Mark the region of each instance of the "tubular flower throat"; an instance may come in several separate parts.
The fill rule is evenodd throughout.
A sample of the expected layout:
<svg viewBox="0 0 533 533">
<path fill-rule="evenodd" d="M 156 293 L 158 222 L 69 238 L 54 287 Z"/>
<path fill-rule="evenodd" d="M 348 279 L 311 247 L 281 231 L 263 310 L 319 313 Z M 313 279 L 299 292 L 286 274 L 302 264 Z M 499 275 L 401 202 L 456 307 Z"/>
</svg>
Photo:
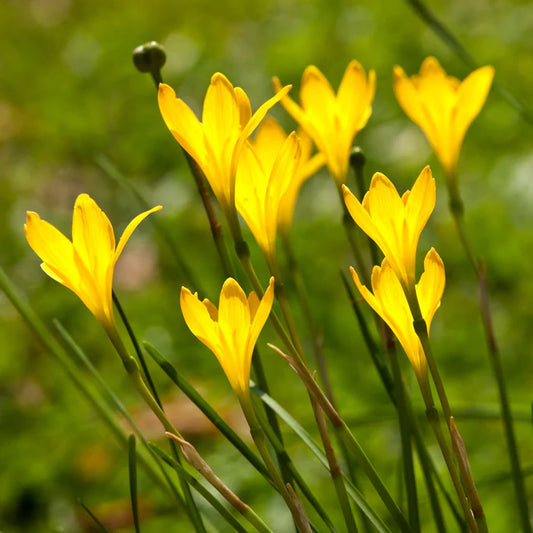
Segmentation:
<svg viewBox="0 0 533 533">
<path fill-rule="evenodd" d="M 448 76 L 434 57 L 428 57 L 423 62 L 418 75 L 408 77 L 400 66 L 394 66 L 394 91 L 398 102 L 410 119 L 422 128 L 448 176 L 453 176 L 455 173 L 460 150 L 466 132 L 472 122 L 481 110 L 485 102 L 493 80 L 494 70 L 492 66 L 485 66 L 474 71 L 461 82 L 453 76 Z"/>
<path fill-rule="evenodd" d="M 345 182 L 348 170 L 350 152 L 355 135 L 366 125 L 371 113 L 371 106 L 375 92 L 375 74 L 372 69 L 367 77 L 363 68 L 357 61 L 352 60 L 347 67 L 336 95 L 329 82 L 317 67 L 311 65 L 305 69 L 302 79 L 300 93 L 300 106 L 287 95 L 281 99 L 282 104 L 288 112 L 312 138 L 320 152 L 325 156 L 328 167 L 338 186 Z M 276 92 L 282 89 L 278 78 L 273 79 Z"/>
<path fill-rule="evenodd" d="M 411 191 L 406 191 L 401 198 L 391 181 L 384 174 L 376 173 L 372 178 L 369 190 L 365 195 L 361 204 L 345 185 L 343 191 L 346 207 L 355 222 L 370 238 L 374 240 L 384 254 L 405 290 L 414 287 L 415 279 L 416 253 L 420 235 L 435 206 L 436 198 L 435 180 L 432 176 L 430 168 L 426 166 L 419 175 Z"/>
<path fill-rule="evenodd" d="M 354 269 L 350 268 L 353 279 L 362 296 L 372 308 L 389 326 L 399 341 L 415 371 L 418 379 L 423 381 L 426 373 L 426 360 L 422 346 L 413 325 L 413 317 L 403 289 L 388 259 L 384 258 L 381 266 L 374 266 L 371 278 L 372 292 L 362 284 Z M 432 248 L 428 253 L 424 261 L 424 271 L 416 287 L 416 292 L 422 315 L 427 325 L 428 335 L 433 317 L 440 304 L 445 284 L 445 276 L 444 265 L 438 253 Z"/>
<path fill-rule="evenodd" d="M 106 329 L 115 327 L 112 303 L 112 287 L 114 267 L 128 240 L 141 221 L 154 211 L 160 210 L 162 206 L 157 206 L 135 217 L 125 229 L 116 247 L 113 228 L 108 218 L 91 197 L 86 194 L 80 194 L 75 201 L 72 224 L 72 241 L 52 225 L 41 219 L 36 212 L 28 212 L 25 227 L 26 240 L 43 262 L 41 266 L 45 273 L 74 292 Z"/>
<path fill-rule="evenodd" d="M 182 286 L 180 302 L 184 319 L 192 333 L 215 354 L 238 398 L 247 400 L 249 393 L 249 382 L 252 354 L 259 335 L 271 311 L 274 295 L 274 278 L 272 277 L 262 299 L 258 298 L 255 292 L 251 292 L 248 298 L 237 282 L 230 277 L 225 281 L 221 290 L 218 310 L 207 298 L 200 302 L 197 293 L 193 294 L 186 288 Z"/>
<path fill-rule="evenodd" d="M 304 130 L 300 128 L 297 133 L 301 151 L 300 162 L 294 174 L 290 180 L 281 198 L 278 213 L 278 225 L 282 232 L 288 232 L 292 223 L 297 197 L 303 183 L 326 163 L 323 154 L 318 153 L 311 157 L 312 146 L 312 140 Z M 259 127 L 255 136 L 250 142 L 254 150 L 266 173 L 270 174 L 281 149 L 287 138 L 285 131 L 273 117 L 266 117 Z"/>
<path fill-rule="evenodd" d="M 237 164 L 245 141 L 259 124 L 270 108 L 282 98 L 289 90 L 291 86 L 286 86 L 275 96 L 266 102 L 252 115 L 249 98 L 241 88 L 235 88 L 222 73 L 214 73 L 205 97 L 201 123 L 193 112 L 181 99 L 177 99 L 174 90 L 168 85 L 160 84 L 158 98 L 160 111 L 167 126 L 182 148 L 193 158 L 203 171 L 221 207 L 225 213 L 234 208 L 235 181 Z"/>
</svg>

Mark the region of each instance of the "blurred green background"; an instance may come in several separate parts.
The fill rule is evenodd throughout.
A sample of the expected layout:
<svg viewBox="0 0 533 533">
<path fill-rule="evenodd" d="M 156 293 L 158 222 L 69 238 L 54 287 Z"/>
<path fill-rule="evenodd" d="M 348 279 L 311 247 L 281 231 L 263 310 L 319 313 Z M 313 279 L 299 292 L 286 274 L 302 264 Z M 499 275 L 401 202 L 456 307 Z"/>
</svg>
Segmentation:
<svg viewBox="0 0 533 533">
<path fill-rule="evenodd" d="M 216 301 L 223 280 L 207 223 L 180 150 L 160 118 L 152 80 L 134 69 L 130 53 L 138 45 L 154 39 L 164 44 L 168 58 L 163 75 L 181 97 L 198 113 L 212 72 L 221 71 L 250 95 L 254 109 L 272 94 L 271 76 L 292 84 L 295 98 L 304 67 L 317 64 L 336 88 L 352 57 L 377 73 L 377 90 L 371 120 L 357 138 L 368 158 L 367 176 L 379 169 L 392 179 L 401 191 L 411 186 L 424 164 L 431 163 L 438 185 L 437 207 L 421 239 L 420 254 L 435 245 L 447 268 L 447 289 L 432 330 L 434 347 L 470 456 L 491 531 L 517 531 L 518 525 L 502 429 L 497 417 L 497 393 L 487 356 L 478 311 L 477 288 L 448 213 L 442 173 L 421 131 L 407 119 L 394 99 L 391 82 L 394 63 L 415 74 L 425 56 L 435 55 L 448 72 L 462 79 L 471 71 L 420 19 L 407 3 L 388 0 L 176 1 L 1 0 L 0 13 L 0 263 L 49 326 L 56 317 L 86 351 L 112 388 L 118 391 L 150 439 L 160 439 L 160 431 L 130 387 L 111 346 L 95 320 L 73 294 L 44 275 L 22 232 L 26 210 L 34 210 L 69 235 L 73 203 L 78 193 L 88 192 L 111 218 L 117 234 L 145 207 L 104 169 L 111 166 L 142 191 L 149 205 L 163 204 L 164 210 L 152 216 L 167 230 L 193 272 L 195 283 L 178 270 L 169 248 L 155 236 L 153 220 L 147 220 L 134 235 L 117 266 L 114 284 L 138 337 L 152 342 L 245 434 L 234 397 L 214 357 L 187 330 L 179 310 L 179 287 L 183 284 Z M 495 83 L 484 109 L 468 131 L 460 160 L 461 187 L 467 209 L 466 222 L 477 253 L 487 261 L 495 327 L 501 349 L 524 467 L 533 467 L 530 410 L 532 383 L 531 335 L 533 290 L 533 181 L 532 126 L 501 94 L 504 87 L 519 99 L 529 101 L 533 88 L 533 9 L 527 0 L 431 0 L 428 5 L 482 65 L 491 63 L 496 69 Z M 29 331 L 5 296 L 0 294 L 0 532 L 89 531 L 91 526 L 76 499 L 80 499 L 115 531 L 132 531 L 128 494 L 127 455 L 52 358 Z M 399 437 L 394 414 L 364 347 L 338 274 L 352 262 L 340 223 L 341 211 L 333 183 L 323 172 L 305 184 L 297 210 L 294 241 L 317 321 L 323 329 L 325 352 L 341 410 L 391 488 L 398 488 Z M 251 469 L 152 365 L 162 396 L 178 428 L 195 443 L 221 477 L 272 524 L 276 524 L 277 500 Z M 287 367 L 264 344 L 278 341 L 269 326 L 259 340 L 274 396 L 313 432 L 312 416 L 304 392 Z M 141 471 L 139 489 L 144 511 L 143 532 L 188 530 L 166 498 Z M 327 486 L 325 474 L 288 433 L 295 460 L 316 487 Z M 265 286 L 269 277 L 256 248 L 252 250 Z M 411 370 L 402 360 L 416 404 L 420 403 Z M 295 127 L 280 106 L 272 112 L 288 128 Z M 331 489 L 325 490 L 324 505 L 335 506 Z"/>
</svg>

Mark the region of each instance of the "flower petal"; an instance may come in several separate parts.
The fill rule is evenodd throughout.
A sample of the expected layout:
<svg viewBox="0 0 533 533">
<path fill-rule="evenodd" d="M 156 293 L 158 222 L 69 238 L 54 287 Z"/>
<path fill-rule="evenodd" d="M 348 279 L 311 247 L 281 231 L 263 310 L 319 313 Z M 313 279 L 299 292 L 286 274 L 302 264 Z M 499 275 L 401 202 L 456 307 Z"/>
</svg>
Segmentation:
<svg viewBox="0 0 533 533">
<path fill-rule="evenodd" d="M 252 115 L 252 113 L 250 101 L 247 95 L 243 89 L 237 86 L 234 90 L 237 103 L 239 109 L 240 123 L 242 129 L 249 121 Z"/>
<path fill-rule="evenodd" d="M 206 152 L 203 140 L 203 132 L 202 125 L 191 109 L 180 99 L 176 99 L 176 93 L 171 87 L 165 84 L 160 84 L 158 92 L 158 102 L 161 113 L 165 123 L 168 128 L 185 151 L 195 159 L 200 166 L 205 165 Z"/>
<path fill-rule="evenodd" d="M 439 255 L 432 247 L 424 259 L 424 271 L 416 287 L 417 294 L 423 318 L 426 322 L 429 334 L 430 327 L 433 317 L 440 304 L 445 285 L 445 271 L 443 262 Z"/>
<path fill-rule="evenodd" d="M 207 305 L 203 302 L 199 301 L 197 293 L 193 295 L 188 288 L 182 287 L 180 297 L 180 305 L 185 322 L 193 334 L 205 345 L 214 352 L 218 359 L 221 355 L 218 331 L 218 326 L 211 316 Z"/>
<path fill-rule="evenodd" d="M 420 97 L 414 84 L 407 76 L 404 71 L 400 66 L 396 65 L 393 69 L 393 85 L 395 96 L 403 110 L 411 120 L 421 127 L 429 137 L 426 129 L 430 129 L 434 126 L 428 121 L 421 104 Z"/>
<path fill-rule="evenodd" d="M 375 88 L 375 72 L 370 70 L 368 80 L 364 69 L 358 61 L 352 60 L 346 69 L 337 94 L 337 110 L 348 136 L 354 136 L 359 130 L 363 128 L 371 114 L 371 104 L 374 96 Z"/>
<path fill-rule="evenodd" d="M 409 231 L 409 246 L 416 250 L 420 235 L 434 209 L 436 201 L 436 185 L 429 166 L 426 166 L 419 175 L 408 197 L 405 207 L 405 216 Z"/>
<path fill-rule="evenodd" d="M 115 252 L 115 240 L 113 228 L 107 216 L 90 196 L 86 194 L 81 194 L 77 197 L 74 207 L 72 223 L 72 242 L 76 253 L 83 264 L 94 279 L 100 281 L 104 280 L 108 267 L 112 263 Z"/>
<path fill-rule="evenodd" d="M 342 185 L 343 196 L 347 209 L 355 222 L 368 236 L 376 242 L 380 239 L 380 236 L 375 223 L 367 211 L 347 186 Z"/>
<path fill-rule="evenodd" d="M 78 284 L 79 278 L 79 274 L 74 263 L 72 242 L 62 233 L 49 223 L 41 219 L 37 213 L 33 212 L 27 212 L 26 224 L 24 226 L 26 238 L 30 246 L 48 268 L 44 271 L 48 274 L 54 274 L 52 277 L 64 284 L 68 284 L 71 289 Z"/>
<path fill-rule="evenodd" d="M 215 73 L 212 77 L 204 102 L 202 120 L 205 136 L 208 140 L 215 154 L 223 159 L 231 157 L 231 151 L 240 131 L 241 127 L 240 117 L 241 113 L 238 105 L 233 86 L 225 76 L 221 73 Z"/>
<path fill-rule="evenodd" d="M 466 131 L 472 122 L 482 109 L 488 95 L 494 75 L 494 68 L 490 66 L 485 66 L 474 71 L 466 77 L 459 87 L 457 94 L 456 111 L 453 122 L 453 127 L 452 131 L 457 140 L 459 148 Z"/>
<path fill-rule="evenodd" d="M 257 307 L 253 315 L 250 329 L 249 344 L 253 347 L 255 345 L 260 333 L 264 326 L 270 314 L 273 305 L 275 281 L 274 277 L 271 277 L 269 281 L 269 285 Z"/>
<path fill-rule="evenodd" d="M 161 210 L 163 206 L 157 206 L 138 215 L 128 224 L 120 238 L 114 256 L 115 263 L 122 252 L 127 242 L 138 225 L 149 215 L 154 212 Z"/>
</svg>

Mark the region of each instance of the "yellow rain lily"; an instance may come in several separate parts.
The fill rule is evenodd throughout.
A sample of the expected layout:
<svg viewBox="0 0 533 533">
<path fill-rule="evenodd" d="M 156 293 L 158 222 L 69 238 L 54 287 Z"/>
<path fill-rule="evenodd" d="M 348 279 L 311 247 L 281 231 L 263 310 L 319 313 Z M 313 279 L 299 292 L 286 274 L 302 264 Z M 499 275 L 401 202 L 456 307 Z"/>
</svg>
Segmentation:
<svg viewBox="0 0 533 533">
<path fill-rule="evenodd" d="M 236 205 L 237 209 L 248 225 L 272 269 L 275 263 L 276 247 L 276 239 L 281 200 L 288 187 L 289 183 L 294 180 L 300 164 L 300 144 L 294 132 L 286 138 L 270 168 L 260 160 L 250 143 L 247 144 L 242 152 L 237 174 L 236 191 Z"/>
<path fill-rule="evenodd" d="M 461 146 L 467 129 L 483 107 L 493 80 L 494 70 L 492 66 L 485 66 L 474 71 L 461 82 L 453 76 L 448 76 L 434 57 L 428 57 L 423 62 L 418 75 L 408 77 L 400 66 L 394 66 L 394 91 L 398 102 L 410 119 L 421 127 L 432 146 L 446 173 L 450 177 L 454 176 Z"/>
<path fill-rule="evenodd" d="M 435 180 L 432 176 L 430 168 L 426 166 L 419 175 L 411 191 L 406 191 L 401 198 L 395 187 L 385 175 L 377 172 L 372 178 L 369 190 L 365 195 L 361 204 L 345 185 L 343 191 L 346 206 L 353 219 L 370 238 L 374 240 L 384 254 L 402 285 L 406 291 L 411 291 L 415 283 L 416 252 L 420 235 L 435 206 L 436 198 Z"/>
<path fill-rule="evenodd" d="M 389 260 L 385 258 L 380 266 L 374 266 L 371 277 L 372 293 L 367 287 L 363 285 L 354 269 L 350 268 L 353 279 L 362 296 L 372 308 L 387 324 L 398 339 L 409 359 L 421 384 L 425 384 L 427 379 L 427 363 L 421 343 L 413 325 L 413 317 L 403 289 Z M 426 322 L 428 334 L 433 317 L 440 304 L 445 284 L 445 276 L 444 265 L 438 253 L 432 248 L 425 257 L 424 264 L 424 271 L 416 287 L 416 292 L 422 316 Z"/>
<path fill-rule="evenodd" d="M 367 76 L 362 66 L 354 59 L 347 67 L 336 95 L 329 82 L 317 67 L 311 65 L 305 69 L 302 79 L 300 93 L 300 105 L 286 95 L 282 100 L 282 104 L 288 112 L 312 138 L 320 152 L 325 156 L 328 167 L 338 186 L 346 181 L 350 153 L 354 137 L 366 124 L 371 113 L 371 106 L 375 91 L 375 74 L 372 69 Z M 282 89 L 278 78 L 273 79 L 276 92 Z"/>
<path fill-rule="evenodd" d="M 218 310 L 207 298 L 200 302 L 197 293 L 193 294 L 186 288 L 182 286 L 180 302 L 184 319 L 192 333 L 215 354 L 225 373 L 232 387 L 241 401 L 247 402 L 249 398 L 249 382 L 252 354 L 259 335 L 271 311 L 274 295 L 274 278 L 272 277 L 261 301 L 253 290 L 248 297 L 234 279 L 228 278 L 223 285 L 220 295 Z"/>
<path fill-rule="evenodd" d="M 287 233 L 291 227 L 298 194 L 304 182 L 311 176 L 316 173 L 325 162 L 324 154 L 318 153 L 311 157 L 312 141 L 308 134 L 301 127 L 297 133 L 301 150 L 300 163 L 281 198 L 278 215 L 278 225 L 281 231 Z M 267 173 L 271 171 L 283 145 L 287 138 L 285 131 L 273 117 L 266 117 L 259 127 L 255 136 L 250 142 L 260 162 Z"/>
<path fill-rule="evenodd" d="M 286 86 L 275 96 L 266 102 L 252 115 L 249 98 L 241 88 L 235 88 L 222 73 L 214 73 L 205 97 L 201 123 L 193 112 L 181 99 L 177 99 L 174 90 L 168 85 L 160 84 L 158 96 L 160 111 L 167 126 L 181 146 L 198 164 L 207 178 L 218 201 L 227 217 L 234 208 L 235 180 L 239 157 L 246 140 L 265 116 L 268 110 L 289 91 L 290 86 Z"/>
<path fill-rule="evenodd" d="M 52 225 L 41 219 L 36 212 L 27 212 L 25 232 L 28 243 L 43 262 L 40 266 L 48 275 L 74 292 L 104 327 L 107 331 L 114 330 L 115 324 L 112 303 L 112 287 L 114 267 L 126 243 L 140 222 L 151 213 L 161 209 L 161 205 L 140 214 L 129 223 L 116 246 L 113 228 L 108 218 L 91 197 L 86 194 L 82 194 L 77 197 L 74 207 L 72 226 L 72 241 Z"/>
</svg>

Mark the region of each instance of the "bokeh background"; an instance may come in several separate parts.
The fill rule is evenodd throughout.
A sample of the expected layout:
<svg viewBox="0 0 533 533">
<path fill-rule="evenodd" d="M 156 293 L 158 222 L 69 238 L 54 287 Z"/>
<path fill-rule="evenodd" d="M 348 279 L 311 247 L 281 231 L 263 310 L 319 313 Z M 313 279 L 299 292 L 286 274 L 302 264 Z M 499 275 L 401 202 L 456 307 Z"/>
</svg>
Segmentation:
<svg viewBox="0 0 533 533">
<path fill-rule="evenodd" d="M 120 363 L 100 327 L 75 296 L 40 272 L 39 261 L 24 239 L 25 210 L 33 210 L 69 234 L 73 203 L 78 193 L 88 192 L 110 217 L 118 233 L 144 208 L 123 182 L 135 184 L 149 204 L 165 206 L 156 216 L 193 272 L 193 279 L 180 269 L 149 219 L 135 233 L 118 265 L 114 285 L 139 338 L 151 341 L 187 376 L 236 428 L 245 433 L 234 397 L 214 357 L 187 330 L 178 307 L 179 286 L 184 284 L 215 300 L 223 280 L 205 217 L 181 152 L 160 118 L 152 79 L 134 69 L 130 53 L 138 45 L 154 39 L 164 44 L 168 58 L 162 75 L 198 113 L 212 72 L 221 71 L 248 93 L 255 108 L 272 94 L 271 77 L 293 84 L 295 98 L 304 67 L 315 63 L 336 88 L 351 58 L 376 71 L 378 82 L 372 117 L 356 140 L 367 156 L 367 175 L 379 170 L 391 178 L 402 191 L 410 186 L 424 165 L 430 162 L 438 183 L 437 207 L 422 237 L 420 254 L 435 245 L 447 267 L 447 289 L 432 330 L 435 351 L 464 437 L 492 531 L 518 531 L 502 429 L 497 416 L 497 394 L 483 338 L 475 280 L 456 237 L 449 213 L 441 170 L 420 130 L 401 112 L 392 92 L 392 66 L 397 63 L 412 75 L 427 55 L 435 55 L 448 72 L 464 79 L 471 69 L 425 24 L 407 2 L 386 0 L 168 1 L 1 0 L 0 11 L 0 263 L 48 325 L 56 318 L 75 337 L 110 385 L 119 394 L 149 438 L 159 440 L 161 431 L 129 386 Z M 486 259 L 495 327 L 503 357 L 524 468 L 533 468 L 530 410 L 532 385 L 531 326 L 533 322 L 533 183 L 532 122 L 503 92 L 528 103 L 533 89 L 533 9 L 527 0 L 429 0 L 427 5 L 481 65 L 492 64 L 496 71 L 495 84 L 485 106 L 467 134 L 460 161 L 461 188 L 466 206 L 466 223 L 478 255 Z M 126 454 L 55 361 L 30 332 L 5 296 L 0 293 L 0 532 L 90 531 L 90 522 L 76 500 L 80 499 L 114 531 L 131 531 Z M 340 223 L 341 211 L 333 182 L 323 171 L 304 186 L 297 211 L 293 242 L 309 289 L 315 317 L 323 332 L 325 352 L 341 409 L 388 484 L 398 489 L 399 439 L 394 413 L 364 347 L 338 274 L 352 262 Z M 236 492 L 275 525 L 278 501 L 253 471 L 152 364 L 154 376 L 172 418 Z M 264 344 L 277 338 L 268 326 L 259 340 L 274 396 L 312 432 L 313 428 L 305 394 L 287 367 Z M 141 471 L 139 491 L 143 509 L 143 532 L 186 531 L 186 524 L 165 497 Z M 327 486 L 325 474 L 288 433 L 294 457 L 316 487 Z M 411 370 L 402 362 L 416 404 L 420 403 Z M 272 112 L 289 129 L 295 126 L 280 107 Z M 260 254 L 252 249 L 264 285 L 268 278 Z M 329 489 L 322 496 L 325 506 L 335 506 Z"/>
</svg>

